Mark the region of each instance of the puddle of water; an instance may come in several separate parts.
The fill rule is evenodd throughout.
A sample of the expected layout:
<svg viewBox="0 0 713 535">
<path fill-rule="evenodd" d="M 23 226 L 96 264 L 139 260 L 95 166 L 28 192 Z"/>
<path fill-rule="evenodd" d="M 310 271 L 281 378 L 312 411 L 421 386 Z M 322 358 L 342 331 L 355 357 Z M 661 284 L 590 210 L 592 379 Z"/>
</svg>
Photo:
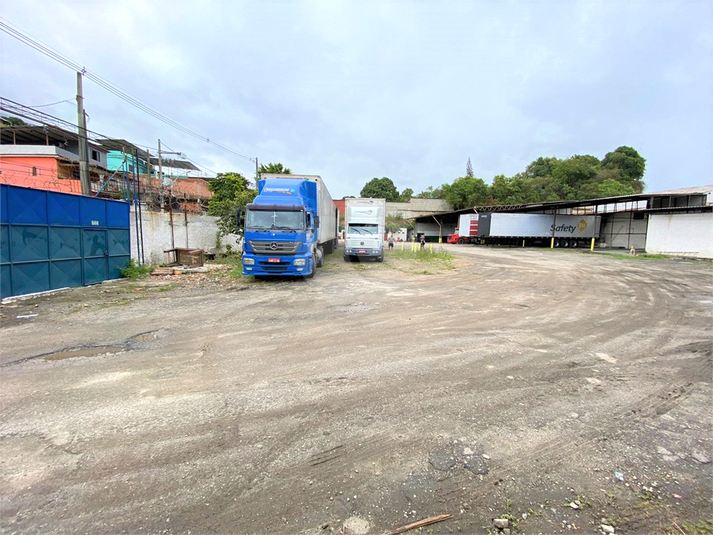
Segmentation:
<svg viewBox="0 0 713 535">
<path fill-rule="evenodd" d="M 151 331 L 143 333 L 138 334 L 130 338 L 129 337 L 129 342 L 137 343 L 153 341 L 160 338 L 162 333 L 159 329 L 158 331 Z"/>
<path fill-rule="evenodd" d="M 105 346 L 87 347 L 63 350 L 51 353 L 43 356 L 44 360 L 49 361 L 61 360 L 69 358 L 80 357 L 91 357 L 106 354 L 113 354 L 125 351 L 124 346 L 113 346 L 109 345 Z"/>
</svg>

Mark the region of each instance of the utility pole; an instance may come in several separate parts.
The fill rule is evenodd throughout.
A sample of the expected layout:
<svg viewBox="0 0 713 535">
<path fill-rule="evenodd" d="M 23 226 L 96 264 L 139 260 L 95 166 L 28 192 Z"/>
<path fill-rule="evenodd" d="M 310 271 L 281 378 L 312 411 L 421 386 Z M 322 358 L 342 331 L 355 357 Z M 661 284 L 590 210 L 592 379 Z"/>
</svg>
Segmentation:
<svg viewBox="0 0 713 535">
<path fill-rule="evenodd" d="M 255 160 L 255 173 L 256 171 L 255 180 L 255 185 L 257 189 L 257 183 L 260 177 L 259 172 L 259 166 L 258 157 L 256 157 Z"/>
<path fill-rule="evenodd" d="M 164 187 L 163 183 L 162 162 L 161 141 L 162 140 L 158 139 L 158 175 L 160 194 L 160 203 L 161 211 L 163 211 L 164 203 Z"/>
<path fill-rule="evenodd" d="M 80 174 L 81 191 L 82 195 L 91 196 L 91 180 L 89 172 L 87 139 L 86 122 L 86 118 L 84 110 L 82 85 L 82 72 L 77 72 L 77 91 L 78 127 L 79 134 L 78 143 L 79 144 Z"/>
</svg>

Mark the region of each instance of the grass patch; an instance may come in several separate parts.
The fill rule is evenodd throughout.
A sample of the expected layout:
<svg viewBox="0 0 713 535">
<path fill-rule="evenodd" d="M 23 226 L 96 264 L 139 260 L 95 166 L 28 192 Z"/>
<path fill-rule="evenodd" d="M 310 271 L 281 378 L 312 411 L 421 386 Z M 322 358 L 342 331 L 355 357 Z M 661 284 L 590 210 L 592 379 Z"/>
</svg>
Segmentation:
<svg viewBox="0 0 713 535">
<path fill-rule="evenodd" d="M 233 268 L 240 267 L 238 268 L 242 269 L 242 259 L 241 255 L 237 254 L 227 254 L 225 255 L 220 255 L 213 259 L 206 260 L 206 263 L 211 264 L 215 264 L 224 265 Z"/>
<path fill-rule="evenodd" d="M 688 535 L 713 535 L 713 519 L 705 519 L 695 523 L 685 521 L 682 523 L 682 527 Z"/>
<path fill-rule="evenodd" d="M 451 260 L 456 257 L 443 249 L 434 249 L 432 252 L 429 247 L 419 248 L 414 251 L 410 250 L 410 246 L 403 250 L 395 249 L 390 251 L 386 249 L 386 256 L 388 257 L 404 259 L 415 259 L 427 262 L 434 262 L 440 260 Z"/>
<path fill-rule="evenodd" d="M 645 254 L 637 254 L 636 256 L 628 254 L 606 254 L 605 256 L 617 259 L 624 260 L 666 260 L 670 258 L 669 256 L 662 254 Z"/>
<path fill-rule="evenodd" d="M 498 517 L 509 520 L 509 528 L 513 531 L 517 529 L 517 526 L 520 519 L 513 514 L 512 509 L 512 500 L 508 499 L 504 502 L 503 509 L 503 513 Z"/>
<path fill-rule="evenodd" d="M 163 292 L 167 292 L 172 290 L 178 287 L 180 285 L 172 283 L 171 284 L 165 285 L 155 288 L 147 288 L 147 291 Z"/>
<path fill-rule="evenodd" d="M 124 278 L 128 278 L 134 280 L 142 279 L 151 274 L 154 268 L 151 266 L 145 264 L 143 265 L 138 265 L 134 259 L 131 259 L 128 266 L 122 269 L 121 270 L 121 276 Z"/>
</svg>

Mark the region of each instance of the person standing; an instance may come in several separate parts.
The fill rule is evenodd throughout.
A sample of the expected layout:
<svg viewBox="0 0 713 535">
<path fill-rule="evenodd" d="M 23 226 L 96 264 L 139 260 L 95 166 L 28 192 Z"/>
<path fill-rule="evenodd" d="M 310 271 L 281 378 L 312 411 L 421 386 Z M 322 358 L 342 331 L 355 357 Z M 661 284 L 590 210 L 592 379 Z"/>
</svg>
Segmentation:
<svg viewBox="0 0 713 535">
<path fill-rule="evenodd" d="M 388 246 L 389 250 L 392 250 L 394 247 L 394 239 L 393 234 L 390 234 L 388 240 Z"/>
<path fill-rule="evenodd" d="M 420 244 L 422 250 L 425 246 L 425 235 L 422 234 L 420 238 Z"/>
</svg>

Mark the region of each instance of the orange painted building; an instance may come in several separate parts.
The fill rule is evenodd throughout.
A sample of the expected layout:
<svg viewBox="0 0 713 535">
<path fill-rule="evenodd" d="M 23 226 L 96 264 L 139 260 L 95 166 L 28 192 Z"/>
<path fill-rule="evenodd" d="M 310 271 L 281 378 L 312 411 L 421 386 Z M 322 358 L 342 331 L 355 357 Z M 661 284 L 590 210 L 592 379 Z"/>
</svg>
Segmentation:
<svg viewBox="0 0 713 535">
<path fill-rule="evenodd" d="M 69 162 L 63 165 L 58 158 L 50 156 L 10 156 L 0 155 L 0 183 L 76 194 L 81 194 L 81 182 L 73 176 L 73 165 Z"/>
</svg>

